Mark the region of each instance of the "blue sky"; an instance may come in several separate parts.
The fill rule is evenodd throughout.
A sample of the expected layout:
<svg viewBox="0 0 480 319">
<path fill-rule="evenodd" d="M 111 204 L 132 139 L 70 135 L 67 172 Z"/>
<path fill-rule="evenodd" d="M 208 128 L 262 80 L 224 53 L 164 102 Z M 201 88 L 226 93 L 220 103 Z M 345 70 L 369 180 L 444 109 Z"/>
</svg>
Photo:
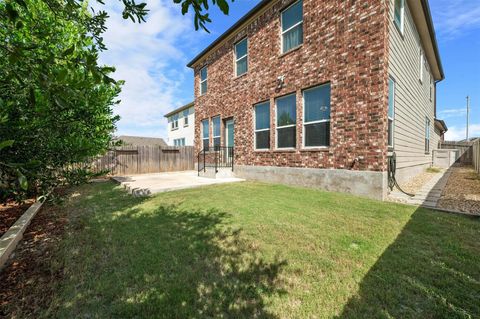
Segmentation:
<svg viewBox="0 0 480 319">
<path fill-rule="evenodd" d="M 213 23 L 209 24 L 210 34 L 201 30 L 194 31 L 192 14 L 182 16 L 178 5 L 173 4 L 173 0 L 146 0 L 150 12 L 145 24 L 133 24 L 121 18 L 121 3 L 113 1 L 108 4 L 109 18 L 107 31 L 104 38 L 109 49 L 101 54 L 101 62 L 116 66 L 117 70 L 114 78 L 126 80 L 121 96 L 122 103 L 115 110 L 121 117 L 117 130 L 117 135 L 134 135 L 167 137 L 166 120 L 162 117 L 168 111 L 189 102 L 193 99 L 193 72 L 185 66 L 192 58 L 259 2 L 259 0 L 237 0 L 231 4 L 230 15 L 225 16 L 215 8 L 210 12 Z M 470 127 L 471 135 L 480 136 L 480 0 L 429 0 L 436 30 L 438 43 L 446 78 L 437 88 L 437 116 L 446 121 L 449 128 L 447 139 L 465 139 L 466 95 L 471 97 Z"/>
</svg>

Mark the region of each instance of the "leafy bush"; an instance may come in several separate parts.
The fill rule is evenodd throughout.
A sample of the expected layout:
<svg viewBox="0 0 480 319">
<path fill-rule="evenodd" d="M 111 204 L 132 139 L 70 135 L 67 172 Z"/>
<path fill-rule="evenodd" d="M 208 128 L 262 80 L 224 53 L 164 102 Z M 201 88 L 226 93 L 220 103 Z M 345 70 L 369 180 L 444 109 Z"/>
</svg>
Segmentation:
<svg viewBox="0 0 480 319">
<path fill-rule="evenodd" d="M 113 107 L 116 103 L 122 82 L 117 82 L 109 76 L 115 68 L 96 64 L 101 46 L 94 38 L 101 33 L 91 34 L 91 16 L 83 6 L 65 6 L 53 11 L 43 0 L 0 2 L 0 119 L 0 134 L 3 146 L 0 150 L 0 202 L 9 199 L 21 200 L 25 197 L 47 193 L 59 183 L 66 171 L 62 168 L 72 164 L 82 162 L 105 151 L 111 141 L 118 117 L 113 114 Z M 82 179 L 81 175 L 70 175 L 68 179 L 72 181 L 74 176 Z"/>
</svg>

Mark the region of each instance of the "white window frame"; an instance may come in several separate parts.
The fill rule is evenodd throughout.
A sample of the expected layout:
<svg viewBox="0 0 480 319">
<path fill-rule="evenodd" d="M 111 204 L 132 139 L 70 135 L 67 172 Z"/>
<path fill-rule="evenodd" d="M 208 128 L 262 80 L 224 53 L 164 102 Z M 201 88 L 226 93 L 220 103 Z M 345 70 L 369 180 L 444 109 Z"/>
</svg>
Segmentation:
<svg viewBox="0 0 480 319">
<path fill-rule="evenodd" d="M 405 0 L 398 0 L 400 1 L 401 1 L 400 23 L 400 26 L 398 26 L 396 21 L 395 18 L 395 1 L 398 1 L 396 0 L 394 0 L 393 21 L 395 25 L 399 30 L 402 35 L 404 35 L 405 21 Z"/>
<path fill-rule="evenodd" d="M 269 128 L 265 129 L 261 129 L 257 130 L 256 127 L 256 106 L 268 103 L 269 105 L 269 116 L 271 113 L 270 114 L 271 110 L 270 100 L 266 100 L 266 101 L 254 104 L 253 109 L 253 119 L 254 139 L 254 150 L 257 151 L 269 151 L 271 147 L 271 139 L 270 139 L 268 148 L 257 148 L 256 139 L 256 133 L 259 132 L 269 131 L 271 136 L 271 130 L 272 122 L 270 117 L 270 124 Z"/>
<path fill-rule="evenodd" d="M 422 49 L 420 49 L 420 72 L 419 77 L 420 83 L 424 84 L 423 83 L 424 77 L 424 73 L 425 63 L 424 54 Z"/>
<path fill-rule="evenodd" d="M 304 39 L 302 39 L 302 43 L 295 47 L 291 48 L 287 51 L 283 51 L 283 43 L 284 45 L 283 35 L 301 24 L 302 24 L 302 28 L 303 30 L 303 26 L 304 18 L 302 13 L 302 18 L 299 22 L 287 29 L 288 30 L 283 31 L 283 13 L 299 2 L 304 0 L 298 0 L 293 3 L 284 9 L 280 12 L 280 19 L 281 43 L 280 51 L 282 55 L 283 54 L 287 53 L 303 45 Z"/>
<path fill-rule="evenodd" d="M 171 129 L 173 131 L 178 129 L 178 114 L 171 116 L 171 124 L 172 122 Z"/>
<path fill-rule="evenodd" d="M 392 81 L 393 85 L 393 117 L 392 119 L 389 115 L 388 108 L 387 111 L 387 140 L 388 148 L 393 149 L 395 144 L 395 111 L 396 103 L 395 99 L 396 93 L 396 80 L 391 75 L 389 78 L 389 82 Z M 390 140 L 388 140 L 388 133 L 389 127 L 388 120 L 392 120 L 392 130 L 391 134 L 392 138 L 392 144 L 390 144 Z M 388 95 L 389 97 L 390 95 L 390 91 Z"/>
<path fill-rule="evenodd" d="M 246 37 L 242 39 L 234 44 L 235 62 L 235 76 L 237 77 L 248 73 L 249 68 L 248 65 L 248 37 Z M 246 54 L 239 58 L 237 58 L 237 45 L 244 41 L 246 41 L 246 45 L 247 49 Z M 237 73 L 238 69 L 238 62 L 243 59 L 246 59 L 247 61 L 247 67 L 245 72 L 241 74 L 239 74 Z"/>
<path fill-rule="evenodd" d="M 190 110 L 185 110 L 183 111 L 184 123 L 184 127 L 190 126 L 189 125 L 188 117 L 190 112 L 188 111 Z"/>
<path fill-rule="evenodd" d="M 203 122 L 206 121 L 208 122 L 207 126 L 208 130 L 211 130 L 210 129 L 210 120 L 207 118 L 201 121 L 201 133 L 202 147 L 203 151 L 205 149 L 204 144 L 205 144 L 204 141 L 207 140 L 208 140 L 207 144 L 209 149 L 210 147 L 210 131 L 209 131 L 208 131 L 208 135 L 205 139 L 203 132 L 204 134 L 204 127 Z"/>
<path fill-rule="evenodd" d="M 174 146 L 179 147 L 185 146 L 185 138 L 176 138 L 178 139 L 174 139 Z"/>
<path fill-rule="evenodd" d="M 222 128 L 220 115 L 219 115 L 212 117 L 211 121 L 212 131 L 212 146 L 215 147 L 215 139 L 218 138 L 220 139 L 220 143 L 219 143 L 218 147 L 221 147 L 221 133 Z M 215 126 L 214 128 L 215 119 L 217 119 L 218 117 L 219 127 L 219 133 L 220 135 L 216 136 L 215 133 Z"/>
<path fill-rule="evenodd" d="M 275 116 L 274 120 L 275 124 L 275 149 L 278 150 L 295 150 L 297 146 L 297 131 L 296 127 L 297 123 L 297 101 L 296 92 L 293 92 L 293 93 L 285 95 L 275 98 L 275 104 L 274 102 L 275 112 Z M 295 96 L 295 123 L 293 124 L 283 126 L 279 127 L 277 124 L 277 103 L 278 99 L 281 99 L 292 95 Z M 280 129 L 289 128 L 291 127 L 295 127 L 295 147 L 285 147 L 279 148 L 278 145 L 278 136 L 279 138 L 278 130 Z"/>
<path fill-rule="evenodd" d="M 331 119 L 325 120 L 321 120 L 306 122 L 305 119 L 305 98 L 304 93 L 310 90 L 316 89 L 326 85 L 330 85 L 330 83 L 323 83 L 325 84 L 318 85 L 314 87 L 309 88 L 302 91 L 302 114 L 303 112 L 302 119 L 302 148 L 305 149 L 326 149 L 330 148 L 330 145 L 326 146 L 306 146 L 305 141 L 306 131 L 305 126 L 308 125 L 322 123 L 331 122 Z M 330 137 L 329 140 L 330 142 Z"/>
<path fill-rule="evenodd" d="M 208 89 L 208 71 L 207 66 L 203 66 L 205 67 L 201 68 L 199 73 L 200 79 L 200 95 L 203 95 L 207 93 Z M 203 81 L 202 78 L 202 70 L 206 69 L 206 74 L 207 74 L 205 79 Z M 202 84 L 206 82 L 207 83 L 207 87 L 204 93 L 202 90 Z"/>
</svg>

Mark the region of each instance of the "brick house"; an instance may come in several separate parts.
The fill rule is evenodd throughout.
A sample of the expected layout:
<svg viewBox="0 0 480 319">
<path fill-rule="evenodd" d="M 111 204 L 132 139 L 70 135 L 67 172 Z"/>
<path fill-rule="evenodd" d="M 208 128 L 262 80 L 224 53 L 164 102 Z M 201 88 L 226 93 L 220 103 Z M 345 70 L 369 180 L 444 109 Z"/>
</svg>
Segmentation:
<svg viewBox="0 0 480 319">
<path fill-rule="evenodd" d="M 383 200 L 387 193 L 387 164 L 389 155 L 396 154 L 399 182 L 403 181 L 432 164 L 432 149 L 437 148 L 439 137 L 435 132 L 435 87 L 444 77 L 427 0 L 364 0 L 360 1 L 316 0 L 263 0 L 240 20 L 197 56 L 187 65 L 195 71 L 195 147 L 198 152 L 213 146 L 234 146 L 235 175 L 246 178 L 314 187 L 335 191 L 348 192 Z"/>
</svg>

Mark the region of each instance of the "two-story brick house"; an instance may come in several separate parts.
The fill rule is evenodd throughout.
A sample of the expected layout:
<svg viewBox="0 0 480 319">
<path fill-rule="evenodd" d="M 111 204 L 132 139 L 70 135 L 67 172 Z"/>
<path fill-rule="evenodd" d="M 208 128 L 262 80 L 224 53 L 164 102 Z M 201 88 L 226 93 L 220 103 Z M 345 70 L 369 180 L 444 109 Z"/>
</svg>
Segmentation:
<svg viewBox="0 0 480 319">
<path fill-rule="evenodd" d="M 438 138 L 434 132 L 435 114 L 435 84 L 444 78 L 427 0 L 365 0 L 361 1 L 315 0 L 264 0 L 190 62 L 188 66 L 195 70 L 195 144 L 197 151 L 218 145 L 234 147 L 235 175 L 245 178 L 317 187 L 334 191 L 343 191 L 381 199 L 387 194 L 387 159 L 395 152 L 397 156 L 398 176 L 400 181 L 422 170 L 432 162 L 431 150 L 437 147 Z"/>
</svg>

